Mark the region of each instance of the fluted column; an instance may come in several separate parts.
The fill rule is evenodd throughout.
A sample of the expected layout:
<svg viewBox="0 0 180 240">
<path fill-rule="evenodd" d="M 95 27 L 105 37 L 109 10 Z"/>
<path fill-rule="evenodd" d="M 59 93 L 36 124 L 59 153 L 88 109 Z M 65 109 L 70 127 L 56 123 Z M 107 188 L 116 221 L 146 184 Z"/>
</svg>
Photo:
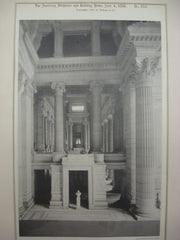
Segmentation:
<svg viewBox="0 0 180 240">
<path fill-rule="evenodd" d="M 37 139 L 37 151 L 43 151 L 44 149 L 44 142 L 43 138 L 44 134 L 43 131 L 43 127 L 44 123 L 42 122 L 44 121 L 43 117 L 44 119 L 43 114 L 43 100 L 39 99 L 38 98 L 37 115 L 37 133 L 36 131 Z"/>
<path fill-rule="evenodd" d="M 51 150 L 53 153 L 54 149 L 54 118 L 52 118 L 51 129 Z"/>
<path fill-rule="evenodd" d="M 46 130 L 48 130 L 47 125 L 47 114 L 45 117 L 45 150 L 47 150 L 47 144 L 48 136 L 47 135 L 48 131 Z"/>
<path fill-rule="evenodd" d="M 146 73 L 146 67 L 145 69 L 147 59 L 142 61 L 143 68 L 138 77 L 139 78 L 136 85 L 136 186 L 137 190 L 136 195 L 136 204 L 139 214 L 147 216 L 153 216 L 155 213 L 155 172 L 154 151 L 153 138 L 154 140 L 153 131 L 153 106 L 152 83 L 152 79 Z"/>
<path fill-rule="evenodd" d="M 109 152 L 113 152 L 114 150 L 114 135 L 113 126 L 114 128 L 113 123 L 113 116 L 111 115 L 108 116 L 109 122 Z"/>
<path fill-rule="evenodd" d="M 99 56 L 101 55 L 100 42 L 100 22 L 96 21 L 93 21 L 92 24 L 91 36 L 92 50 L 92 55 L 95 56 Z"/>
<path fill-rule="evenodd" d="M 126 177 L 127 175 L 126 182 L 126 189 L 131 197 L 131 203 L 135 205 L 136 199 L 136 103 L 135 84 L 133 80 L 129 77 L 126 81 L 127 81 L 123 89 L 124 90 L 120 89 L 119 88 L 120 92 L 123 92 L 123 107 L 124 127 L 124 131 L 125 143 L 124 145 L 126 153 L 126 160 L 127 158 L 126 165 Z"/>
<path fill-rule="evenodd" d="M 24 153 L 22 147 L 23 147 L 24 133 L 24 123 L 23 118 L 22 118 L 24 113 L 23 104 L 23 94 L 24 90 L 25 82 L 26 81 L 23 75 L 24 75 L 22 71 L 19 71 L 19 80 L 18 99 L 18 201 L 19 215 L 20 219 L 22 217 L 25 210 L 25 208 L 23 203 L 24 199 L 23 200 L 24 190 L 24 185 L 23 181 L 24 173 L 24 166 L 23 161 L 25 161 L 24 157 Z"/>
<path fill-rule="evenodd" d="M 66 145 L 67 149 L 68 151 L 69 149 L 69 144 L 70 146 L 69 141 L 69 123 L 67 120 L 66 125 L 66 143 L 67 147 Z"/>
<path fill-rule="evenodd" d="M 33 131 L 34 133 L 33 124 L 33 98 L 35 90 L 30 80 L 26 79 L 23 90 L 21 94 L 21 99 L 20 105 L 21 103 L 21 113 L 20 115 L 21 119 L 19 119 L 21 123 L 20 140 L 20 147 L 19 152 L 21 160 L 20 159 L 22 165 L 19 173 L 19 180 L 21 181 L 20 186 L 21 190 L 19 189 L 23 195 L 23 205 L 26 209 L 30 208 L 33 204 L 33 196 L 32 175 L 32 153 L 34 146 L 34 140 Z"/>
<path fill-rule="evenodd" d="M 86 119 L 83 124 L 84 124 L 84 135 L 85 133 L 84 139 L 84 144 L 85 142 L 84 146 L 85 144 L 85 150 L 87 153 L 88 149 L 88 123 Z"/>
<path fill-rule="evenodd" d="M 154 144 L 157 143 L 154 138 L 154 127 L 153 90 L 153 82 L 154 74 L 156 70 L 156 64 L 151 60 L 161 55 L 161 27 L 159 23 L 152 23 L 138 22 L 127 27 L 126 37 L 127 47 L 130 43 L 132 47 L 129 48 L 129 54 L 134 55 L 136 59 L 133 65 L 136 66 L 133 71 L 135 73 L 134 77 L 136 84 L 136 154 L 136 202 L 137 210 L 141 215 L 153 217 L 156 213 L 156 209 L 155 204 L 156 200 L 155 189 L 155 169 L 157 159 L 155 159 L 155 148 Z M 161 144 L 159 144 L 159 148 L 161 149 Z"/>
<path fill-rule="evenodd" d="M 70 138 L 69 136 L 70 140 L 70 150 L 72 150 L 73 146 L 73 123 L 71 123 L 69 124 L 70 128 L 70 132 L 69 130 L 70 136 Z"/>
<path fill-rule="evenodd" d="M 88 141 L 88 152 L 90 149 L 90 125 L 89 121 L 87 127 Z"/>
<path fill-rule="evenodd" d="M 52 88 L 55 89 L 55 151 L 59 153 L 64 153 L 64 104 L 63 93 L 64 95 L 65 88 L 63 83 L 55 83 L 57 84 L 52 84 Z"/>
<path fill-rule="evenodd" d="M 54 30 L 54 57 L 63 57 L 63 33 L 61 25 L 59 22 L 54 22 L 54 26 L 53 24 Z"/>
<path fill-rule="evenodd" d="M 93 127 L 92 131 L 93 131 L 92 137 L 93 143 L 93 151 L 96 152 L 100 152 L 101 148 L 101 96 L 102 86 L 100 83 L 92 82 L 91 85 L 92 95 L 93 113 Z"/>
<path fill-rule="evenodd" d="M 106 120 L 108 119 L 104 120 L 105 134 L 105 152 L 109 152 L 109 131 L 108 120 Z"/>
<path fill-rule="evenodd" d="M 102 126 L 102 151 L 105 152 L 105 126 L 103 125 L 105 125 L 103 121 Z"/>
</svg>

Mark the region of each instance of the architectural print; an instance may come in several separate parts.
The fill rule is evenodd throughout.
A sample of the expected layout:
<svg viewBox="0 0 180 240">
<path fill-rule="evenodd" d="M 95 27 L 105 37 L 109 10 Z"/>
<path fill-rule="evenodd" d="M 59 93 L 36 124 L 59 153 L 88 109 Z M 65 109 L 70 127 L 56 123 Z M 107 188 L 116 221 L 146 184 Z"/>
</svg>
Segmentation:
<svg viewBox="0 0 180 240">
<path fill-rule="evenodd" d="M 158 236 L 160 232 L 161 190 L 162 114 L 161 59 L 161 22 L 139 21 L 51 20 L 22 20 L 19 23 L 18 90 L 18 212 L 20 236 L 80 236 L 85 237 L 110 236 Z M 69 231 L 64 230 L 69 226 Z"/>
</svg>

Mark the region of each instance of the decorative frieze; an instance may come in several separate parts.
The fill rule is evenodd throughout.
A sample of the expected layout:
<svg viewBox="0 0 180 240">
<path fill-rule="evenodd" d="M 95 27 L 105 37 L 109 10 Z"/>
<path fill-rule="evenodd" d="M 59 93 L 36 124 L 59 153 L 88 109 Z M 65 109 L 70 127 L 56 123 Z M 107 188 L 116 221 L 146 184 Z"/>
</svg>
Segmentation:
<svg viewBox="0 0 180 240">
<path fill-rule="evenodd" d="M 105 70 L 117 70 L 117 64 L 114 57 L 110 57 L 109 61 L 104 61 L 102 58 L 102 61 L 91 61 L 87 62 L 85 57 L 84 61 L 82 58 L 82 62 L 76 63 L 74 61 L 67 63 L 60 63 L 49 60 L 48 62 L 42 63 L 44 62 L 40 60 L 38 64 L 37 65 L 36 72 L 49 72 L 53 71 L 60 72 L 78 71 L 82 71 Z M 108 56 L 107 58 L 109 58 Z"/>
</svg>

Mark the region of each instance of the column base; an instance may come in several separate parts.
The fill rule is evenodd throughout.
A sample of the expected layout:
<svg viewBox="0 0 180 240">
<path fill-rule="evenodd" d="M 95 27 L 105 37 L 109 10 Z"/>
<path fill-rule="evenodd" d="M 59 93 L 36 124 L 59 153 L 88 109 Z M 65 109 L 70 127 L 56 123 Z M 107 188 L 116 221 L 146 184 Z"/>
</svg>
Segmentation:
<svg viewBox="0 0 180 240">
<path fill-rule="evenodd" d="M 144 217 L 146 217 L 152 219 L 159 219 L 160 215 L 160 210 L 157 208 L 156 208 L 154 204 L 151 204 L 150 206 L 149 201 L 147 201 L 147 204 L 143 206 L 139 206 L 141 205 L 137 204 L 136 207 L 137 210 L 136 211 L 137 215 Z"/>
<path fill-rule="evenodd" d="M 62 201 L 50 201 L 50 203 L 49 208 L 52 209 L 62 208 Z"/>
</svg>

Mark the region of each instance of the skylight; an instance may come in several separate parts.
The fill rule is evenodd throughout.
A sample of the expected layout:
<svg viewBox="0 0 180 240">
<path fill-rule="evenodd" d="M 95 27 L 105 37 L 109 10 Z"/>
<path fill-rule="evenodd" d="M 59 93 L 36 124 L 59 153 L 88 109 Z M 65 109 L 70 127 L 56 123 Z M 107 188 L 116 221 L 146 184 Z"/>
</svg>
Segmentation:
<svg viewBox="0 0 180 240">
<path fill-rule="evenodd" d="M 75 112 L 83 112 L 84 110 L 84 105 L 73 105 L 72 107 L 72 111 Z"/>
</svg>

